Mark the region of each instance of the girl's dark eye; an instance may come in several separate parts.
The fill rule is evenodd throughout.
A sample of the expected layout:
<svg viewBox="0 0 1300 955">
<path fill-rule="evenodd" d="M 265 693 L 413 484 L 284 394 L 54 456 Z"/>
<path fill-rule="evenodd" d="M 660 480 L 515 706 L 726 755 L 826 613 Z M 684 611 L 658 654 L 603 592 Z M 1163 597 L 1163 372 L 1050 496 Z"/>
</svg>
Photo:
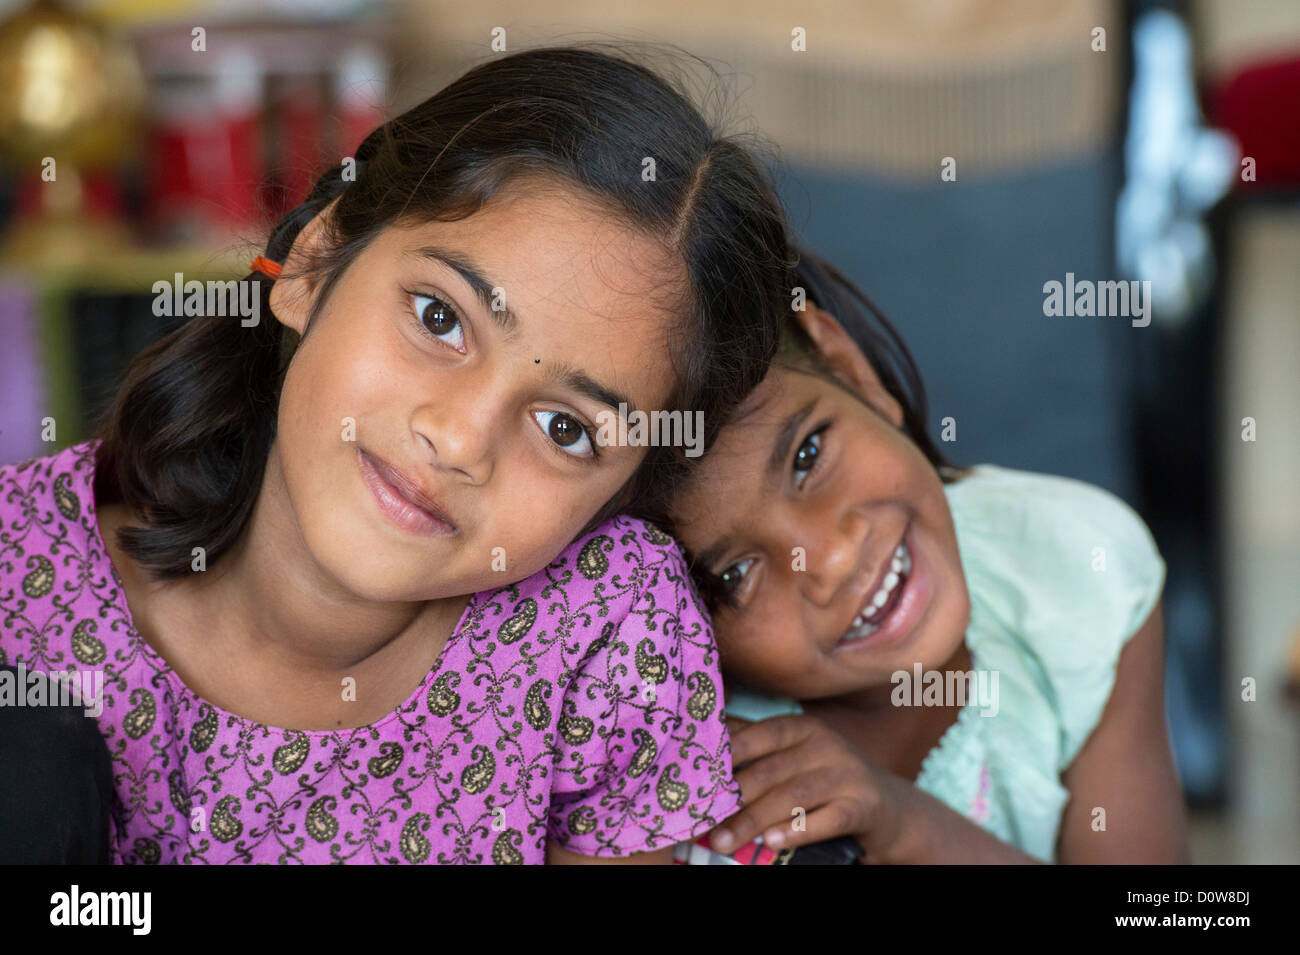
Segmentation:
<svg viewBox="0 0 1300 955">
<path fill-rule="evenodd" d="M 547 411 L 532 412 L 535 420 L 552 442 L 573 457 L 595 457 L 595 451 L 588 431 L 579 421 L 570 415 L 561 412 Z"/>
<path fill-rule="evenodd" d="M 551 437 L 556 443 L 562 446 L 571 446 L 582 434 L 582 430 L 573 419 L 567 416 L 557 414 L 551 420 L 548 430 Z"/>
<path fill-rule="evenodd" d="M 793 461 L 792 468 L 796 475 L 796 486 L 801 487 L 808 474 L 815 468 L 821 451 L 822 428 L 812 434 L 801 444 L 796 453 Z"/>
<path fill-rule="evenodd" d="M 754 559 L 748 559 L 726 567 L 718 577 L 724 591 L 729 594 L 734 592 L 742 583 Z"/>
<path fill-rule="evenodd" d="M 463 351 L 464 333 L 460 318 L 452 306 L 438 297 L 412 294 L 417 322 L 423 330 L 459 351 Z"/>
</svg>

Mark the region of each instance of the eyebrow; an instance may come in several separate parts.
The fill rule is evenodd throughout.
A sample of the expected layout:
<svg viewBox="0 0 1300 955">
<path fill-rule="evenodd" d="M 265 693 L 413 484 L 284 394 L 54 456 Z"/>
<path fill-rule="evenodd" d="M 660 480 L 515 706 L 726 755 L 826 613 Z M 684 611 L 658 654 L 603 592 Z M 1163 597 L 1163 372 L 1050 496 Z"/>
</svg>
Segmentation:
<svg viewBox="0 0 1300 955">
<path fill-rule="evenodd" d="M 777 436 L 767 467 L 767 474 L 769 478 L 774 478 L 781 469 L 791 450 L 791 446 L 803 423 L 809 416 L 818 402 L 815 397 L 789 416 Z"/>
<path fill-rule="evenodd" d="M 721 559 L 724 554 L 731 550 L 731 538 L 724 536 L 699 554 L 691 566 L 703 568 L 704 572 L 713 576 L 717 576 L 711 568 Z"/>
<path fill-rule="evenodd" d="M 624 394 L 601 384 L 585 374 L 564 363 L 551 363 L 549 367 L 549 378 L 562 386 L 578 392 L 593 400 L 606 405 L 618 412 L 621 405 L 625 406 L 628 415 L 637 409 L 635 404 Z"/>
<path fill-rule="evenodd" d="M 424 259 L 440 262 L 457 272 L 472 289 L 483 308 L 488 311 L 504 332 L 511 333 L 519 326 L 519 317 L 507 306 L 494 310 L 494 288 L 499 287 L 486 278 L 477 263 L 468 255 L 434 246 L 423 246 L 412 250 L 408 254 Z M 618 411 L 621 404 L 626 407 L 628 415 L 637 407 L 627 396 L 594 380 L 589 376 L 564 363 L 552 364 L 548 369 L 550 379 L 558 384 Z"/>
<path fill-rule="evenodd" d="M 493 283 L 484 276 L 480 267 L 469 255 L 433 246 L 422 246 L 406 253 L 419 258 L 440 262 L 457 272 L 472 289 L 483 308 L 489 312 L 502 330 L 511 334 L 519 324 L 518 316 L 506 305 L 500 308 L 494 308 L 494 288 L 500 287 L 499 283 Z"/>
</svg>

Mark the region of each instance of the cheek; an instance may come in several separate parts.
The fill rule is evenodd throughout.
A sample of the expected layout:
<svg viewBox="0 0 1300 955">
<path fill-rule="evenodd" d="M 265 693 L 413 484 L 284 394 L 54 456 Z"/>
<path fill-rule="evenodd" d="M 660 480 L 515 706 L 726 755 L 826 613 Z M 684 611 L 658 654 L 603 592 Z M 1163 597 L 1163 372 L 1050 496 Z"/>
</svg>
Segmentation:
<svg viewBox="0 0 1300 955">
<path fill-rule="evenodd" d="M 622 472 L 587 476 L 566 474 L 547 467 L 539 457 L 550 452 L 529 445 L 533 436 L 526 433 L 521 438 L 499 448 L 498 463 L 491 481 L 481 492 L 484 520 L 480 527 L 484 540 L 496 541 L 539 570 L 559 555 L 622 485 Z"/>
<path fill-rule="evenodd" d="M 715 629 L 723 664 L 735 677 L 745 682 L 757 684 L 765 680 L 783 680 L 804 670 L 808 651 L 808 643 L 797 615 L 788 602 L 778 606 L 774 601 L 770 601 L 740 618 L 732 617 L 715 621 Z"/>
<path fill-rule="evenodd" d="M 937 475 L 924 457 L 912 442 L 897 432 L 891 432 L 886 440 L 878 445 L 878 450 L 872 456 L 871 469 L 876 471 L 888 495 L 896 499 L 915 501 L 924 510 L 924 502 L 931 500 L 939 484 Z"/>
<path fill-rule="evenodd" d="M 319 327 L 299 344 L 287 372 L 281 399 L 282 414 L 286 412 L 299 423 L 332 422 L 336 434 L 341 435 L 344 417 L 349 416 L 359 421 L 366 408 L 376 407 L 384 396 L 401 389 L 395 382 L 404 380 L 402 366 L 393 362 L 387 341 L 380 335 L 360 334 L 360 327 L 349 331 L 339 316 L 321 316 Z"/>
</svg>

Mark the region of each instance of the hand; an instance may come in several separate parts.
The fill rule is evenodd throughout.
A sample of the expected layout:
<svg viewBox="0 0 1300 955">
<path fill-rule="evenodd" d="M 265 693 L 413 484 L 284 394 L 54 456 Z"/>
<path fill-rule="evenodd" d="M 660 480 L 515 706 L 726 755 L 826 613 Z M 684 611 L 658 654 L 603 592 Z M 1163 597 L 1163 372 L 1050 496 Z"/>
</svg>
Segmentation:
<svg viewBox="0 0 1300 955">
<path fill-rule="evenodd" d="M 856 837 L 872 858 L 882 858 L 897 839 L 904 815 L 905 784 L 869 763 L 845 739 L 817 718 L 803 714 L 769 718 L 755 724 L 732 716 L 727 718 L 736 775 L 746 806 L 710 834 L 711 848 L 725 855 L 761 835 L 765 844 L 775 849 L 793 848 L 847 835 Z M 794 829 L 793 823 L 802 817 L 807 825 L 801 830 Z"/>
</svg>

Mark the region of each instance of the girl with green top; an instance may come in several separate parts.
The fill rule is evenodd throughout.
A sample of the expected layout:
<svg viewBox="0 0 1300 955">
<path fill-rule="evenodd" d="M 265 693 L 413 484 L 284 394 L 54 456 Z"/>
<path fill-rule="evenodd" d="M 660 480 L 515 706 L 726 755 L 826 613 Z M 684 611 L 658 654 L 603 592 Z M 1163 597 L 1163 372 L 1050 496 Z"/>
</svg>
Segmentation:
<svg viewBox="0 0 1300 955">
<path fill-rule="evenodd" d="M 864 850 L 858 862 L 1186 862 L 1185 820 L 1164 718 L 1161 594 L 1165 566 L 1142 519 L 1109 493 L 1078 481 L 993 467 L 952 469 L 926 434 L 926 403 L 916 367 L 901 340 L 868 299 L 833 268 L 806 254 L 797 274 L 809 302 L 791 321 L 769 375 L 737 412 L 674 505 L 674 524 L 714 623 L 722 656 L 728 724 L 745 807 L 709 835 L 711 849 L 727 854 L 756 839 L 780 851 L 848 835 Z"/>
</svg>

